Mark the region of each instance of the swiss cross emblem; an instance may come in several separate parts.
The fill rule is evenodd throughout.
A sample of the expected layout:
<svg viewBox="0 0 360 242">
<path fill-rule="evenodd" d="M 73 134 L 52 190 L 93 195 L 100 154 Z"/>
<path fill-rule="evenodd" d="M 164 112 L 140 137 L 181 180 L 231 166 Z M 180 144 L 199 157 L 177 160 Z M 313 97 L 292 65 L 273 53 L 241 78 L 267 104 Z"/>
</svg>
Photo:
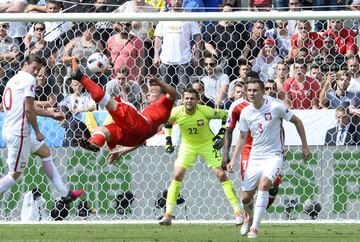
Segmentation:
<svg viewBox="0 0 360 242">
<path fill-rule="evenodd" d="M 197 125 L 199 126 L 203 126 L 204 124 L 204 120 L 200 119 L 202 120 L 197 120 Z"/>
<path fill-rule="evenodd" d="M 264 116 L 265 116 L 265 120 L 268 121 L 272 120 L 272 114 L 270 113 L 265 113 Z"/>
</svg>

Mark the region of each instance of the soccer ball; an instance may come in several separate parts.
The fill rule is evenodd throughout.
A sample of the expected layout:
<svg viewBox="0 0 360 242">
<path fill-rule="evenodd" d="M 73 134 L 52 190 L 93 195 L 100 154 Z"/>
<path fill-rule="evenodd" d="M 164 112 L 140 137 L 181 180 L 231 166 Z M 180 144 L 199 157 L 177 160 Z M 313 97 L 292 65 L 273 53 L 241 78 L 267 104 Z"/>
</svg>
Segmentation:
<svg viewBox="0 0 360 242">
<path fill-rule="evenodd" d="M 87 67 L 91 72 L 95 74 L 104 72 L 109 66 L 109 60 L 107 56 L 101 53 L 95 52 L 97 53 L 94 53 L 88 58 L 87 63 Z"/>
</svg>

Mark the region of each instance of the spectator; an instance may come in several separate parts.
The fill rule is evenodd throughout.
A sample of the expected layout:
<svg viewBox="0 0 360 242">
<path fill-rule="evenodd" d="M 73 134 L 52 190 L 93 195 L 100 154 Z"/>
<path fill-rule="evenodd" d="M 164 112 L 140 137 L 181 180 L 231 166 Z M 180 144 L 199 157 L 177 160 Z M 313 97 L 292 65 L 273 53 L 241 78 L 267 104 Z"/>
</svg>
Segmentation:
<svg viewBox="0 0 360 242">
<path fill-rule="evenodd" d="M 300 0 L 287 0 L 290 12 L 295 12 L 302 11 L 302 5 L 303 7 L 306 3 L 306 1 Z M 288 20 L 288 29 L 290 36 L 291 36 L 297 32 L 297 20 Z M 311 1 L 313 0 L 308 0 Z"/>
<path fill-rule="evenodd" d="M 65 130 L 65 138 L 64 138 L 62 146 L 65 147 L 75 147 L 79 146 L 78 140 L 81 138 L 90 138 L 91 136 L 90 132 L 85 124 L 77 117 L 71 112 L 67 106 L 60 106 L 59 111 L 62 111 L 66 116 L 65 120 L 61 121 L 61 125 Z"/>
<path fill-rule="evenodd" d="M 71 88 L 74 92 L 64 97 L 64 98 L 59 104 L 59 106 L 65 106 L 69 109 L 71 113 L 79 119 L 81 119 L 81 113 L 84 112 L 91 112 L 95 110 L 96 106 L 96 104 L 87 92 L 84 92 L 84 88 L 82 84 L 76 80 L 72 80 L 71 84 Z"/>
<path fill-rule="evenodd" d="M 288 63 L 292 63 L 290 66 L 290 76 L 293 77 L 294 75 L 294 61 L 297 59 L 304 59 L 305 62 L 308 67 L 308 68 L 312 65 L 313 61 L 313 57 L 310 53 L 309 55 L 309 49 L 305 47 L 301 47 L 297 52 L 297 54 L 295 58 L 294 58 L 290 55 L 284 60 Z"/>
<path fill-rule="evenodd" d="M 333 36 L 331 35 L 322 35 L 324 36 L 323 41 L 323 46 L 320 51 L 319 55 L 315 57 L 314 61 L 320 68 L 322 73 L 326 75 L 329 72 L 337 72 L 346 68 L 345 61 L 345 56 L 338 52 L 338 49 Z"/>
<path fill-rule="evenodd" d="M 63 4 L 64 12 L 78 13 L 87 12 L 91 12 L 95 10 L 94 6 L 93 6 L 90 4 L 94 2 L 94 0 L 74 0 L 70 1 L 63 1 Z"/>
<path fill-rule="evenodd" d="M 104 87 L 105 87 L 107 80 L 106 76 L 103 73 L 99 74 L 95 74 L 88 70 L 87 65 L 87 60 L 93 53 L 98 52 L 103 52 L 104 48 L 100 42 L 94 39 L 94 35 L 96 31 L 95 25 L 91 24 L 86 31 L 79 36 L 70 41 L 65 47 L 63 58 L 63 63 L 70 67 L 72 59 L 76 59 L 79 64 L 79 67 L 83 73 L 84 73 L 88 76 L 95 81 L 99 83 Z"/>
<path fill-rule="evenodd" d="M 9 24 L 8 31 L 8 35 L 12 38 L 18 43 L 19 43 L 19 48 L 20 52 L 24 52 L 23 39 L 27 30 L 27 23 L 21 22 L 10 22 L 12 23 L 7 23 Z M 0 0 L 0 13 L 24 13 L 25 8 L 28 2 L 27 0 Z"/>
<path fill-rule="evenodd" d="M 289 53 L 290 40 L 291 36 L 287 28 L 288 24 L 288 21 L 282 20 L 276 20 L 275 23 L 275 27 L 274 29 L 270 29 L 265 32 L 265 36 L 268 38 L 271 38 L 275 40 L 275 45 L 281 58 L 284 59 Z"/>
<path fill-rule="evenodd" d="M 347 59 L 347 68 L 350 73 L 351 77 L 349 86 L 347 90 L 347 91 L 355 93 L 360 93 L 360 80 L 359 59 L 360 58 L 356 55 Z"/>
<path fill-rule="evenodd" d="M 353 11 L 359 11 L 360 9 L 360 0 L 353 0 L 352 2 L 351 0 L 350 10 Z M 357 19 L 353 20 L 353 24 L 352 29 L 354 32 L 359 33 L 359 21 L 360 20 Z"/>
<path fill-rule="evenodd" d="M 0 90 L 0 95 L 2 95 L 5 86 L 8 80 L 14 75 L 16 71 L 19 66 L 19 56 L 20 58 L 19 44 L 16 40 L 7 35 L 10 26 L 8 22 L 0 22 L 0 75 L 1 79 Z M 0 98 L 0 103 L 3 98 Z"/>
<path fill-rule="evenodd" d="M 337 3 L 338 4 L 344 5 L 345 1 L 346 0 L 313 0 L 313 10 L 316 11 L 336 11 L 343 10 L 343 8 L 337 7 Z M 315 30 L 318 32 L 320 32 L 324 31 L 327 27 L 326 28 L 327 23 L 326 20 L 316 20 L 315 23 Z"/>
<path fill-rule="evenodd" d="M 273 3 L 275 10 L 280 11 L 288 11 L 289 9 L 288 1 L 286 0 L 274 0 Z"/>
<path fill-rule="evenodd" d="M 37 85 L 35 89 L 35 97 L 36 105 L 37 105 L 44 109 L 47 108 L 55 108 L 57 105 L 58 98 L 56 97 L 60 94 L 60 89 L 57 85 L 55 79 L 50 74 L 51 70 L 47 67 L 42 67 L 40 71 L 38 73 L 36 77 L 37 83 Z"/>
<path fill-rule="evenodd" d="M 152 67 L 153 49 L 153 38 L 152 33 L 150 36 L 150 32 L 153 27 L 153 23 L 150 21 L 131 21 L 132 27 L 131 34 L 139 38 L 143 41 L 144 45 L 144 54 L 145 58 L 144 62 L 146 67 L 144 70 L 144 76 L 150 73 L 150 68 Z M 132 0 L 126 2 L 113 12 L 125 13 L 124 12 L 128 13 L 133 12 L 157 12 L 157 9 L 147 3 L 143 0 Z"/>
<path fill-rule="evenodd" d="M 309 55 L 312 56 L 316 56 L 323 45 L 323 43 L 321 37 L 319 34 L 311 30 L 311 25 L 309 21 L 307 20 L 299 20 L 297 25 L 298 33 L 296 33 L 291 37 L 291 41 L 290 56 L 294 59 L 298 56 L 299 48 L 300 50 L 303 46 L 304 47 L 309 51 Z"/>
<path fill-rule="evenodd" d="M 32 27 L 34 31 L 32 36 L 29 32 L 28 32 L 24 39 L 25 49 L 25 51 L 24 55 L 26 56 L 32 53 L 35 53 L 42 57 L 46 57 L 44 56 L 46 52 L 53 53 L 48 57 L 43 59 L 45 59 L 46 60 L 47 66 L 52 67 L 56 64 L 57 50 L 52 50 L 49 46 L 49 42 L 44 41 L 45 25 L 43 22 L 37 22 L 39 23 L 35 23 Z"/>
<path fill-rule="evenodd" d="M 339 53 L 348 57 L 352 56 L 357 54 L 356 35 L 356 33 L 350 29 L 345 27 L 343 24 L 343 21 L 339 20 L 329 20 L 329 26 L 328 30 L 324 32 L 322 36 L 323 38 L 327 36 L 332 36 L 335 41 L 337 48 L 338 53 Z"/>
<path fill-rule="evenodd" d="M 94 36 L 95 40 L 100 41 L 103 46 L 106 46 L 107 41 L 112 33 L 113 33 L 113 25 L 111 22 L 107 21 L 99 21 L 101 22 L 96 22 L 95 24 L 97 31 Z M 94 4 L 95 8 L 95 12 L 99 12 L 104 13 L 113 11 L 113 6 L 112 8 L 109 4 L 108 6 L 109 0 L 95 0 Z"/>
<path fill-rule="evenodd" d="M 257 12 L 262 11 L 270 11 L 272 7 L 272 0 L 249 0 L 249 11 L 253 11 Z"/>
<path fill-rule="evenodd" d="M 249 64 L 247 61 L 248 60 L 240 59 L 239 62 L 239 78 L 236 79 L 230 82 L 228 90 L 228 94 L 229 98 L 234 98 L 233 96 L 234 90 L 234 86 L 238 83 L 243 83 L 243 85 L 246 81 L 247 75 L 251 70 L 250 62 Z"/>
<path fill-rule="evenodd" d="M 199 49 L 201 40 L 200 29 L 197 22 L 189 21 L 160 21 L 156 27 L 155 31 L 154 58 L 153 63 L 156 67 L 160 67 L 159 72 L 164 82 L 176 86 L 179 94 L 185 90 L 190 83 L 190 77 L 193 73 L 193 68 L 191 65 L 191 61 L 194 67 L 199 65 L 200 49 Z M 182 0 L 172 0 L 171 5 L 170 12 L 183 12 L 182 4 Z M 194 54 L 191 53 L 191 40 L 194 40 L 194 47 L 193 45 Z"/>
<path fill-rule="evenodd" d="M 264 82 L 265 82 L 269 79 L 274 79 L 275 75 L 275 67 L 278 62 L 282 60 L 281 59 L 278 54 L 277 49 L 275 45 L 275 40 L 271 38 L 267 38 L 264 43 L 264 46 L 258 56 L 254 59 L 252 70 L 258 73 L 259 73 L 260 79 Z"/>
<path fill-rule="evenodd" d="M 55 40 L 60 37 L 62 33 L 64 33 L 70 29 L 72 25 L 71 22 L 58 22 L 54 21 L 50 22 L 46 21 L 45 24 L 45 28 L 44 39 L 46 42 L 50 42 Z M 60 12 L 62 6 L 60 2 L 53 0 L 49 0 L 46 6 L 46 13 L 56 13 Z M 31 36 L 34 35 L 34 28 L 30 28 L 30 31 L 26 34 Z"/>
<path fill-rule="evenodd" d="M 205 94 L 204 84 L 201 80 L 197 79 L 192 82 L 192 88 L 196 90 L 198 92 L 199 96 L 199 103 L 203 105 L 206 105 L 213 108 L 215 107 L 215 105 L 214 101 L 208 98 Z"/>
<path fill-rule="evenodd" d="M 350 81 L 350 73 L 343 71 L 338 71 L 335 76 L 335 83 L 334 80 L 333 75 L 329 75 L 322 90 L 320 94 L 320 101 L 321 105 L 330 109 L 335 109 L 341 106 L 347 108 L 355 97 L 355 94 L 347 91 Z"/>
<path fill-rule="evenodd" d="M 237 7 L 237 2 L 233 0 L 203 0 L 204 2 L 204 6 L 206 10 L 206 12 L 216 12 L 220 9 L 223 2 L 232 4 L 235 7 Z"/>
<path fill-rule="evenodd" d="M 28 49 L 31 44 L 35 45 L 38 41 L 43 40 L 45 32 L 45 23 L 43 22 L 35 22 L 32 27 L 32 31 L 27 33 L 25 36 L 23 41 L 25 45 L 25 48 Z"/>
<path fill-rule="evenodd" d="M 184 0 L 183 3 L 183 7 L 186 12 L 205 12 L 206 10 L 205 6 L 204 5 L 204 1 L 202 0 Z"/>
<path fill-rule="evenodd" d="M 46 7 L 47 1 L 45 0 L 41 0 L 37 1 L 28 1 L 29 4 L 26 7 L 24 11 L 26 13 L 46 13 Z"/>
<path fill-rule="evenodd" d="M 52 56 L 48 60 L 48 64 L 51 68 L 52 73 L 56 79 L 60 87 L 62 87 L 64 82 L 64 77 L 66 76 L 67 72 L 65 67 L 62 63 L 62 59 L 64 50 L 64 45 L 60 44 L 56 48 L 48 47 L 50 48 L 50 52 Z M 41 40 L 43 46 L 45 46 L 44 41 L 50 44 L 52 41 L 58 40 L 63 41 L 60 36 L 72 28 L 72 22 L 67 22 L 47 21 L 44 22 L 45 26 L 45 31 L 43 34 L 43 40 Z M 53 0 L 49 0 L 46 6 L 46 13 L 56 13 L 60 12 L 62 6 L 61 2 Z M 34 35 L 35 28 L 31 27 L 27 34 L 25 38 L 28 44 L 30 42 L 29 38 Z M 43 56 L 49 49 L 45 48 L 41 50 Z"/>
<path fill-rule="evenodd" d="M 117 33 L 113 35 L 108 39 L 107 43 L 107 47 L 108 53 L 111 57 L 111 62 L 113 65 L 113 69 L 114 75 L 118 69 L 125 67 L 129 69 L 130 71 L 129 79 L 139 82 L 140 75 L 144 75 L 143 74 L 144 46 L 143 41 L 131 33 L 132 26 L 130 22 L 118 22 L 113 24 L 114 29 Z"/>
<path fill-rule="evenodd" d="M 244 48 L 246 42 L 243 40 L 246 40 L 244 23 L 240 22 L 224 21 L 220 21 L 217 23 L 211 23 L 207 28 L 204 34 L 205 49 L 210 53 L 218 58 L 220 61 L 219 65 L 229 77 L 231 82 L 236 78 L 236 73 L 238 73 L 238 59 L 242 52 Z M 222 4 L 222 12 L 234 12 L 232 5 L 228 4 Z"/>
<path fill-rule="evenodd" d="M 116 98 L 117 97 L 121 97 L 121 99 L 128 102 L 132 104 L 139 110 L 140 110 L 141 104 L 141 96 L 140 87 L 135 81 L 131 80 L 128 79 L 130 73 L 128 68 L 124 67 L 125 68 L 121 68 L 117 71 L 115 79 L 110 80 L 106 85 L 106 93 L 112 97 Z"/>
<path fill-rule="evenodd" d="M 319 106 L 319 100 L 318 100 L 320 92 L 320 87 L 319 83 L 306 75 L 307 71 L 307 66 L 304 59 L 297 59 L 294 65 L 294 78 L 288 78 L 285 82 L 282 89 L 285 94 L 285 104 L 288 108 L 295 109 L 312 109 L 310 108 L 317 109 Z"/>
<path fill-rule="evenodd" d="M 280 99 L 284 101 L 285 95 L 282 91 L 283 85 L 288 78 L 289 78 L 290 68 L 288 64 L 284 61 L 281 61 L 277 63 L 275 67 L 275 78 L 274 80 L 276 84 L 278 94 Z"/>
<path fill-rule="evenodd" d="M 277 89 L 278 89 L 275 81 L 273 80 L 268 80 L 268 81 L 264 83 L 264 86 L 265 94 L 274 98 L 278 99 L 278 94 Z"/>
<path fill-rule="evenodd" d="M 325 145 L 333 146 L 342 145 L 358 145 L 360 141 L 360 131 L 356 122 L 356 124 L 352 123 L 350 117 L 348 109 L 341 106 L 339 106 L 336 110 L 335 114 L 337 122 L 337 126 L 328 130 L 326 134 L 325 141 Z"/>
<path fill-rule="evenodd" d="M 246 41 L 246 45 L 242 53 L 241 59 L 248 59 L 251 63 L 253 59 L 257 57 L 259 52 L 263 48 L 266 37 L 264 36 L 265 32 L 265 23 L 262 21 L 256 21 L 254 24 L 250 34 L 246 32 L 246 36 L 244 36 L 244 39 L 248 41 Z"/>
<path fill-rule="evenodd" d="M 167 2 L 169 1 L 163 0 L 145 0 L 146 3 L 152 6 L 160 12 L 165 11 L 166 11 L 168 6 L 167 7 Z"/>
<path fill-rule="evenodd" d="M 229 83 L 229 79 L 228 75 L 224 74 L 218 65 L 216 58 L 211 56 L 207 56 L 204 61 L 205 65 L 205 71 L 206 75 L 201 78 L 201 80 L 204 84 L 205 95 L 215 102 L 215 108 L 223 108 L 225 103 L 227 99 L 227 94 Z"/>
<path fill-rule="evenodd" d="M 314 80 L 318 81 L 318 82 L 322 88 L 324 84 L 324 75 L 319 66 L 315 64 L 310 67 L 310 69 L 309 76 Z"/>
</svg>

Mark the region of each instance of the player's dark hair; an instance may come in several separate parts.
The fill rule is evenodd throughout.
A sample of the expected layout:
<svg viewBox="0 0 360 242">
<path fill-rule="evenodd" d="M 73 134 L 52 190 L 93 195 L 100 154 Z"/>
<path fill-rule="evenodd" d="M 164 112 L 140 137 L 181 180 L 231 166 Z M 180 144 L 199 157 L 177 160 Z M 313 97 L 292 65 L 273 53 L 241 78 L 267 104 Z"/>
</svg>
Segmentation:
<svg viewBox="0 0 360 242">
<path fill-rule="evenodd" d="M 195 94 L 197 99 L 199 99 L 199 95 L 197 91 L 193 88 L 188 88 L 184 90 L 183 95 L 184 97 L 184 93 L 194 93 Z"/>
<path fill-rule="evenodd" d="M 264 84 L 265 83 L 260 80 L 261 79 L 254 78 L 249 78 L 246 82 L 246 86 L 248 86 L 250 84 L 258 84 L 263 92 L 265 89 Z"/>
<path fill-rule="evenodd" d="M 30 64 L 34 62 L 38 63 L 44 66 L 45 64 L 44 58 L 43 60 L 39 55 L 32 53 L 25 57 L 25 62 L 28 64 Z"/>
</svg>

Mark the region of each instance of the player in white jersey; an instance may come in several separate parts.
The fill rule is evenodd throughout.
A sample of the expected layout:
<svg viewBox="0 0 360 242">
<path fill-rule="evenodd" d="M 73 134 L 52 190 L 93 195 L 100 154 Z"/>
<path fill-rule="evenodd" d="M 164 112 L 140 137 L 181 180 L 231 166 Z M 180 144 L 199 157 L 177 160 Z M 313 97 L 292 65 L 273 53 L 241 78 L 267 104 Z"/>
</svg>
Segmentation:
<svg viewBox="0 0 360 242">
<path fill-rule="evenodd" d="M 274 180 L 282 173 L 284 158 L 284 134 L 282 124 L 283 119 L 291 122 L 295 125 L 302 142 L 302 150 L 303 158 L 306 159 L 310 156 L 310 151 L 307 142 L 304 127 L 302 121 L 288 110 L 283 104 L 268 96 L 264 96 L 264 85 L 262 81 L 253 78 L 246 83 L 247 87 L 246 91 L 249 100 L 251 104 L 243 109 L 240 119 L 240 137 L 237 142 L 235 150 L 231 161 L 228 165 L 228 170 L 232 170 L 232 168 L 239 156 L 246 142 L 249 131 L 253 139 L 252 148 L 250 152 L 249 162 L 244 174 L 242 199 L 245 212 L 251 214 L 254 193 L 258 190 L 254 211 L 253 221 L 250 220 L 246 221 L 241 229 L 241 234 L 246 235 L 250 238 L 256 238 L 258 233 L 260 222 L 265 212 L 269 198 L 269 190 L 273 184 Z"/>
<path fill-rule="evenodd" d="M 7 146 L 8 152 L 7 162 L 9 169 L 8 174 L 0 179 L 0 193 L 3 193 L 10 189 L 21 175 L 26 167 L 31 153 L 34 153 L 42 158 L 44 168 L 45 172 L 52 182 L 63 198 L 64 202 L 70 202 L 85 192 L 82 190 L 70 191 L 66 189 L 56 168 L 53 163 L 50 150 L 44 142 L 44 138 L 39 129 L 37 121 L 37 115 L 51 117 L 58 120 L 62 120 L 65 114 L 44 110 L 34 104 L 36 81 L 35 77 L 43 65 L 42 59 L 33 53 L 26 57 L 25 62 L 21 70 L 9 80 L 5 88 L 3 95 L 4 123 L 3 124 L 2 135 Z M 31 126 L 34 130 L 35 136 L 31 136 Z"/>
</svg>

